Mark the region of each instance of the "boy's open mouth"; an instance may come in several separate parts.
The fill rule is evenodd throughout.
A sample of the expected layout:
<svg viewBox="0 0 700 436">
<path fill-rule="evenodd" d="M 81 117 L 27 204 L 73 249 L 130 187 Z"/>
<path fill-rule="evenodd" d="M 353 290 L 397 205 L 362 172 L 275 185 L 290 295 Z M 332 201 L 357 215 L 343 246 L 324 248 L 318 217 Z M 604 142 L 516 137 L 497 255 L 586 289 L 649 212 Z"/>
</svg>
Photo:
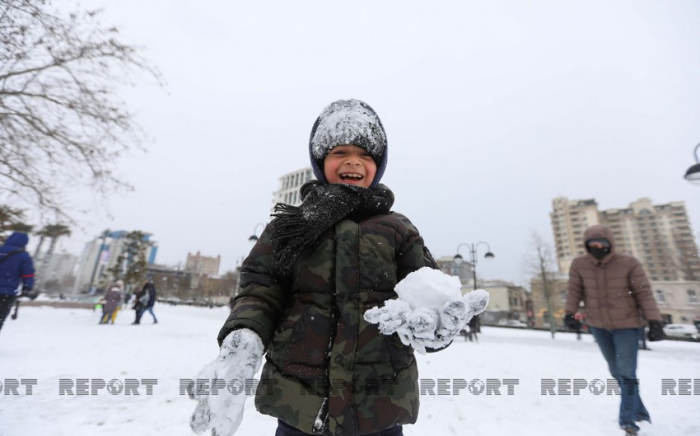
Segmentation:
<svg viewBox="0 0 700 436">
<path fill-rule="evenodd" d="M 340 176 L 341 180 L 346 181 L 357 181 L 361 180 L 365 177 L 364 176 L 356 173 L 347 173 L 343 174 L 340 174 Z"/>
</svg>

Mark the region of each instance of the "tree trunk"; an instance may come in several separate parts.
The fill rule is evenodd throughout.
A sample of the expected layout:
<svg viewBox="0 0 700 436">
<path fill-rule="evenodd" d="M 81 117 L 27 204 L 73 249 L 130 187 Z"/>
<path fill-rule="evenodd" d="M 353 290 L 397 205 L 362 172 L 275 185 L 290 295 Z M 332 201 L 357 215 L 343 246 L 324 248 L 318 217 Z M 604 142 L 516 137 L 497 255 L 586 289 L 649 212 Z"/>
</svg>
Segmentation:
<svg viewBox="0 0 700 436">
<path fill-rule="evenodd" d="M 34 260 L 37 261 L 38 261 L 41 248 L 43 244 L 45 237 L 46 236 L 42 235 L 39 237 L 39 241 L 36 249 L 34 255 Z"/>
</svg>

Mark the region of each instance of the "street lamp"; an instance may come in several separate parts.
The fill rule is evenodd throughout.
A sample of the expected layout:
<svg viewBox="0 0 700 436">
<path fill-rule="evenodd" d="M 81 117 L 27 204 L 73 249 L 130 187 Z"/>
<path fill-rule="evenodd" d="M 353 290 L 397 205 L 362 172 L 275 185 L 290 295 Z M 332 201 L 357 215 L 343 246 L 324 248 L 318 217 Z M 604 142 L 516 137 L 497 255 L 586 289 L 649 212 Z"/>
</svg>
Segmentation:
<svg viewBox="0 0 700 436">
<path fill-rule="evenodd" d="M 259 238 L 257 235 L 257 230 L 258 226 L 263 226 L 263 229 L 265 225 L 262 223 L 258 223 L 255 227 L 253 234 L 249 237 L 249 241 L 252 242 L 257 242 Z"/>
<path fill-rule="evenodd" d="M 691 183 L 696 185 L 700 185 L 700 160 L 698 157 L 698 148 L 700 148 L 700 142 L 695 148 L 694 153 L 696 161 L 696 164 L 692 165 L 687 171 L 684 178 Z"/>
<path fill-rule="evenodd" d="M 234 292 L 234 297 L 239 293 L 241 289 L 240 284 L 240 278 L 242 270 L 242 264 L 244 259 L 243 255 L 240 260 L 240 266 L 237 266 L 238 276 L 237 275 L 236 286 Z M 255 227 L 252 235 L 248 239 L 249 242 L 255 243 L 259 240 L 259 236 L 257 236 L 258 231 L 258 227 L 262 226 L 264 230 L 265 224 L 261 223 L 257 223 Z"/>
<path fill-rule="evenodd" d="M 477 261 L 477 250 L 479 245 L 486 245 L 487 251 L 483 258 L 490 259 L 495 258 L 495 255 L 491 252 L 490 247 L 488 243 L 482 241 L 475 244 L 473 243 L 469 244 L 465 243 L 460 244 L 457 248 L 457 253 L 453 259 L 456 265 L 459 266 L 463 261 L 463 257 L 459 253 L 459 249 L 463 246 L 469 247 L 470 253 L 470 260 L 472 268 L 473 278 L 473 289 L 477 289 L 476 269 Z"/>
</svg>

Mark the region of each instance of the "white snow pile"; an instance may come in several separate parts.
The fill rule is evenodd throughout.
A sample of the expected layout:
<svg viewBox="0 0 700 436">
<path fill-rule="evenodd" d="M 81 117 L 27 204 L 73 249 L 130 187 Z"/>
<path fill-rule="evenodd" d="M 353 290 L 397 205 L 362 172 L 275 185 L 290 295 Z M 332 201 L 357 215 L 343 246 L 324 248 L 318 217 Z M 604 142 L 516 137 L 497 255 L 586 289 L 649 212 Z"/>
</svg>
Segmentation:
<svg viewBox="0 0 700 436">
<path fill-rule="evenodd" d="M 483 290 L 476 290 L 462 296 L 460 278 L 445 274 L 438 270 L 424 267 L 406 276 L 395 288 L 399 298 L 386 301 L 383 307 L 372 308 L 365 312 L 364 317 L 366 321 L 377 325 L 381 333 L 388 335 L 397 333 L 404 344 L 411 346 L 420 353 L 425 353 L 426 348 L 440 349 L 446 346 L 461 332 L 472 317 L 484 311 L 489 301 L 489 294 Z"/>
<path fill-rule="evenodd" d="M 224 339 L 218 357 L 204 367 L 196 377 L 197 382 L 205 380 L 206 384 L 189 387 L 190 398 L 197 400 L 198 404 L 191 418 L 190 425 L 193 431 L 200 434 L 211 428 L 213 434 L 217 436 L 230 436 L 235 433 L 242 421 L 245 399 L 253 393 L 246 388 L 246 381 L 251 380 L 261 366 L 264 349 L 261 339 L 256 333 L 248 329 L 240 329 L 232 332 Z"/>
<path fill-rule="evenodd" d="M 411 309 L 428 308 L 437 310 L 441 309 L 444 304 L 451 300 L 457 299 L 462 297 L 461 290 L 461 283 L 458 277 L 448 275 L 436 269 L 425 267 L 409 274 L 395 286 L 395 290 L 400 299 L 408 303 Z"/>
</svg>

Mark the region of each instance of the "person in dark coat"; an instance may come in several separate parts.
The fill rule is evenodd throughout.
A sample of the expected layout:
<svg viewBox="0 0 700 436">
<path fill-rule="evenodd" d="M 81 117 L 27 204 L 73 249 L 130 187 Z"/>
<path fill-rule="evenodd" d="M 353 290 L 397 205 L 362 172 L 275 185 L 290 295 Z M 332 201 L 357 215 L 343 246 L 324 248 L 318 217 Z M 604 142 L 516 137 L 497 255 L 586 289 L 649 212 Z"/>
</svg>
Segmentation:
<svg viewBox="0 0 700 436">
<path fill-rule="evenodd" d="M 469 328 L 468 338 L 471 343 L 472 339 L 476 342 L 478 342 L 478 338 L 477 334 L 480 333 L 480 320 L 479 315 L 475 315 L 469 322 L 468 324 Z"/>
<path fill-rule="evenodd" d="M 131 325 L 136 325 L 140 324 L 141 312 L 144 306 L 143 299 L 145 294 L 144 287 L 140 286 L 134 294 L 134 300 L 132 308 L 135 312 L 135 320 Z"/>
<path fill-rule="evenodd" d="M 34 284 L 34 268 L 32 258 L 25 249 L 29 239 L 27 234 L 18 232 L 14 232 L 7 239 L 4 245 L 0 246 L 0 330 L 14 303 L 18 295 L 18 290 L 21 284 L 23 294 L 30 292 Z"/>
<path fill-rule="evenodd" d="M 154 324 L 158 322 L 153 310 L 154 305 L 156 301 L 156 289 L 154 284 L 150 281 L 146 281 L 143 285 L 141 291 L 137 294 L 140 305 L 139 309 L 137 310 L 136 317 L 134 324 L 140 324 L 141 318 L 145 312 L 149 312 L 153 318 Z"/>
</svg>

